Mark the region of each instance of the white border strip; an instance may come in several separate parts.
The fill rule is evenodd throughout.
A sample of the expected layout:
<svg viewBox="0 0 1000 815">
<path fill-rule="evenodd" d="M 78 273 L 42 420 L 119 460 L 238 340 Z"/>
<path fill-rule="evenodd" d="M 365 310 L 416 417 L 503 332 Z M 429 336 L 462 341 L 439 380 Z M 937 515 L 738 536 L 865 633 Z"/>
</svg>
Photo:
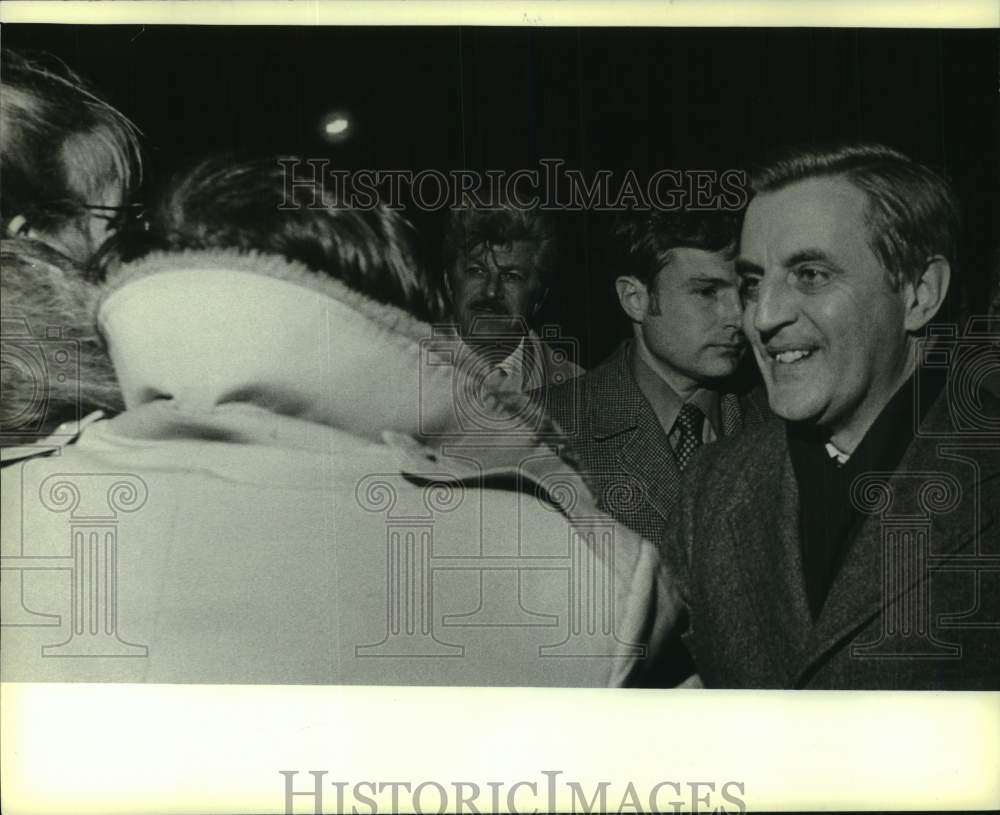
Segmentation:
<svg viewBox="0 0 1000 815">
<path fill-rule="evenodd" d="M 500 809 L 508 809 L 504 795 L 516 781 L 536 782 L 536 793 L 523 786 L 512 799 L 518 811 L 551 810 L 544 771 L 560 771 L 555 810 L 576 809 L 566 781 L 575 781 L 589 794 L 606 780 L 608 808 L 616 812 L 629 782 L 642 802 L 657 783 L 674 781 L 689 798 L 691 781 L 715 784 L 710 806 L 738 809 L 719 796 L 723 784 L 731 781 L 730 798 L 740 799 L 749 810 L 997 809 L 1000 803 L 1000 694 L 978 693 L 628 691 L 463 689 L 397 688 L 161 685 L 7 684 L 0 687 L 0 734 L 5 747 L 2 775 L 3 813 L 164 813 L 285 812 L 285 779 L 279 771 L 295 771 L 295 791 L 314 790 L 309 771 L 324 771 L 324 810 L 337 810 L 336 781 L 345 782 L 342 811 L 388 812 L 387 790 L 374 808 L 352 794 L 358 782 L 437 782 L 450 790 L 456 782 L 504 782 Z M 309 794 L 293 799 L 293 812 L 313 812 L 314 798 Z M 436 811 L 438 798 L 428 791 L 422 811 Z M 670 806 L 673 788 L 661 789 L 659 804 Z M 397 807 L 412 810 L 411 799 L 404 795 Z M 489 800 L 479 798 L 479 811 L 491 811 Z"/>
<path fill-rule="evenodd" d="M 494 0 L 432 0 L 424 3 L 411 0 L 294 0 L 290 2 L 267 2 L 263 0 L 200 0 L 196 3 L 161 0 L 94 0 L 90 2 L 50 0 L 0 2 L 0 20 L 6 23 L 252 25 L 342 25 L 616 26 L 859 27 L 936 28 L 1000 28 L 1000 5 L 994 0 L 765 0 L 632 0 L 612 3 L 604 0 L 557 0 L 499 3 Z"/>
</svg>

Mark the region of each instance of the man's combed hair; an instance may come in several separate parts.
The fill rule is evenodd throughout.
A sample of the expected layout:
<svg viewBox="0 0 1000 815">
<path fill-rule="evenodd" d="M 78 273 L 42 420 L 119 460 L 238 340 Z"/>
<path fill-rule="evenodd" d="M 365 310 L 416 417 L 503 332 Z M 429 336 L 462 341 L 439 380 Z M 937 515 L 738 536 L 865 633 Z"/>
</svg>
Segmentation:
<svg viewBox="0 0 1000 815">
<path fill-rule="evenodd" d="M 424 320 L 439 320 L 443 315 L 444 299 L 439 287 L 431 283 L 416 259 L 412 248 L 416 233 L 405 218 L 383 206 L 365 210 L 345 208 L 327 195 L 318 181 L 311 190 L 297 179 L 295 200 L 285 200 L 285 172 L 278 158 L 238 162 L 223 157 L 204 161 L 174 182 L 151 212 L 149 232 L 139 237 L 143 245 L 123 248 L 124 257 L 131 258 L 150 250 L 168 251 L 230 249 L 280 256 L 339 280 L 375 300 L 402 308 Z"/>
<path fill-rule="evenodd" d="M 813 178 L 842 177 L 866 193 L 868 200 L 867 216 L 871 248 L 891 277 L 892 284 L 897 287 L 906 279 L 916 282 L 933 256 L 942 256 L 951 263 L 953 274 L 957 269 L 960 234 L 960 212 L 954 192 L 943 176 L 894 149 L 877 143 L 859 143 L 820 150 L 810 149 L 795 150 L 756 170 L 751 176 L 751 188 L 755 194 L 775 191 L 795 182 Z"/>
<path fill-rule="evenodd" d="M 537 210 L 521 209 L 509 204 L 504 204 L 496 209 L 479 209 L 472 207 L 465 207 L 451 211 L 445 239 L 443 256 L 446 268 L 451 268 L 457 261 L 466 259 L 470 253 L 482 245 L 505 246 L 515 241 L 522 241 L 533 245 L 535 267 L 543 281 L 549 281 L 554 273 L 556 245 L 556 230 L 554 220 L 550 214 Z"/>
<path fill-rule="evenodd" d="M 0 93 L 0 152 L 2 156 L 3 182 L 0 186 L 0 211 L 4 224 L 19 214 L 41 229 L 54 229 L 85 215 L 82 206 L 97 197 L 109 184 L 118 188 L 124 201 L 141 180 L 139 132 L 133 123 L 105 101 L 81 78 L 51 55 L 26 56 L 3 48 Z"/>
<path fill-rule="evenodd" d="M 608 261 L 611 277 L 633 276 L 648 287 L 659 271 L 670 261 L 672 251 L 679 248 L 691 248 L 734 257 L 738 235 L 739 219 L 736 213 L 722 211 L 700 212 L 673 212 L 655 210 L 647 212 L 630 212 L 616 216 L 611 232 Z"/>
</svg>

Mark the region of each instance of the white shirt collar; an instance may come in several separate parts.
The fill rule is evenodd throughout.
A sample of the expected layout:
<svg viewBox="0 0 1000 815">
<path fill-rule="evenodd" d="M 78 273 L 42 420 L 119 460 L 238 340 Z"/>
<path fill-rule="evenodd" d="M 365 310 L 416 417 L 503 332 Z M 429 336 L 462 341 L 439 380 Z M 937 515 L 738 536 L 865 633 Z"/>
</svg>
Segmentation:
<svg viewBox="0 0 1000 815">
<path fill-rule="evenodd" d="M 846 464 L 850 457 L 850 454 L 843 452 L 832 443 L 828 441 L 825 445 L 826 450 L 831 459 L 842 465 Z"/>
<path fill-rule="evenodd" d="M 541 341 L 532 333 L 525 337 L 522 337 L 518 344 L 510 354 L 495 367 L 506 374 L 504 385 L 504 390 L 521 391 L 532 390 L 544 385 L 544 375 L 539 366 L 543 364 L 540 359 L 533 359 L 529 365 L 527 344 L 529 341 L 537 344 Z"/>
</svg>

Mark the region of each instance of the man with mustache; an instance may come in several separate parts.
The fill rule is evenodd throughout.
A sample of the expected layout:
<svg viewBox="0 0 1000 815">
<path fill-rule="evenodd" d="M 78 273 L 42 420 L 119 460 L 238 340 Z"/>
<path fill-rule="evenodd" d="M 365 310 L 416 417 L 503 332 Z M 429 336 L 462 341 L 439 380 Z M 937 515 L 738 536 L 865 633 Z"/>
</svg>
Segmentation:
<svg viewBox="0 0 1000 815">
<path fill-rule="evenodd" d="M 741 315 L 734 261 L 738 221 L 734 213 L 654 212 L 619 215 L 611 232 L 609 259 L 618 300 L 631 325 L 631 337 L 608 358 L 582 377 L 539 394 L 551 416 L 571 438 L 571 449 L 604 511 L 650 540 L 661 540 L 679 494 L 683 475 L 698 447 L 739 430 L 745 422 L 762 422 L 761 408 L 731 391 L 746 345 L 740 326 Z"/>
<path fill-rule="evenodd" d="M 971 335 L 934 341 L 920 339 L 940 308 L 957 269 L 958 208 L 946 181 L 926 167 L 883 145 L 853 144 L 830 149 L 796 151 L 757 172 L 742 230 L 738 263 L 744 309 L 743 325 L 762 373 L 775 420 L 707 449 L 690 469 L 676 521 L 664 541 L 664 556 L 689 612 L 683 635 L 706 687 L 869 689 L 1000 689 L 1000 652 L 997 642 L 1000 458 L 995 436 L 1000 403 L 982 387 L 983 356 Z"/>
<path fill-rule="evenodd" d="M 530 329 L 548 292 L 555 261 L 555 236 L 551 216 L 539 211 L 520 209 L 508 204 L 493 210 L 466 208 L 453 211 L 447 232 L 444 251 L 446 288 L 451 300 L 453 317 L 469 354 L 465 362 L 485 385 L 507 392 L 525 392 L 548 384 L 564 382 L 582 373 L 571 352 L 573 343 L 566 341 L 551 345 L 540 338 Z"/>
</svg>

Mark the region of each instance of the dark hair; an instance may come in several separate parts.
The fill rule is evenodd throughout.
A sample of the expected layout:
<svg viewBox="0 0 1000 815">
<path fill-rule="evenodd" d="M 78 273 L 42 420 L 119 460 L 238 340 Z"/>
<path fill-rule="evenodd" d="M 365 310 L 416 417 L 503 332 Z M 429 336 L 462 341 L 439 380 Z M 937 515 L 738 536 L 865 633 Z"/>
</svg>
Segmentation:
<svg viewBox="0 0 1000 815">
<path fill-rule="evenodd" d="M 334 278 L 379 301 L 403 308 L 425 321 L 441 319 L 445 302 L 439 287 L 431 283 L 414 256 L 412 245 L 416 233 L 402 216 L 382 206 L 371 209 L 351 209 L 338 205 L 323 188 L 321 180 L 310 184 L 296 178 L 296 196 L 285 199 L 285 170 L 278 158 L 237 162 L 222 156 L 204 161 L 175 180 L 150 213 L 150 230 L 141 237 L 142 247 L 122 250 L 126 260 L 150 250 L 229 249 L 278 255 Z"/>
<path fill-rule="evenodd" d="M 119 187 L 124 201 L 141 180 L 142 170 L 138 130 L 132 122 L 105 101 L 82 79 L 61 62 L 48 55 L 25 56 L 3 48 L 0 94 L 0 152 L 2 156 L 3 182 L 0 186 L 0 216 L 5 224 L 20 213 L 40 229 L 51 230 L 70 224 L 87 215 L 83 207 L 112 182 Z"/>
<path fill-rule="evenodd" d="M 523 241 L 534 245 L 534 267 L 544 283 L 549 281 L 554 273 L 556 242 L 556 230 L 553 217 L 546 212 L 519 208 L 503 202 L 497 209 L 479 209 L 472 207 L 463 207 L 451 211 L 445 237 L 443 256 L 446 269 L 450 269 L 457 262 L 481 245 L 507 245 L 514 241 Z"/>
<path fill-rule="evenodd" d="M 679 248 L 693 248 L 734 257 L 738 234 L 739 218 L 737 213 L 725 211 L 695 212 L 682 211 L 676 212 L 655 210 L 647 212 L 631 212 L 616 216 L 611 232 L 609 259 L 611 277 L 632 276 L 648 287 L 659 271 L 669 262 L 672 251 Z"/>
<path fill-rule="evenodd" d="M 796 149 L 758 169 L 751 175 L 751 188 L 756 194 L 774 191 L 801 180 L 826 177 L 842 177 L 867 194 L 868 203 L 866 217 L 871 248 L 889 274 L 894 287 L 898 287 L 905 277 L 915 282 L 923 272 L 928 259 L 936 255 L 946 257 L 956 272 L 960 229 L 960 212 L 953 190 L 943 176 L 894 149 L 877 143 L 855 143 L 824 149 Z"/>
</svg>

